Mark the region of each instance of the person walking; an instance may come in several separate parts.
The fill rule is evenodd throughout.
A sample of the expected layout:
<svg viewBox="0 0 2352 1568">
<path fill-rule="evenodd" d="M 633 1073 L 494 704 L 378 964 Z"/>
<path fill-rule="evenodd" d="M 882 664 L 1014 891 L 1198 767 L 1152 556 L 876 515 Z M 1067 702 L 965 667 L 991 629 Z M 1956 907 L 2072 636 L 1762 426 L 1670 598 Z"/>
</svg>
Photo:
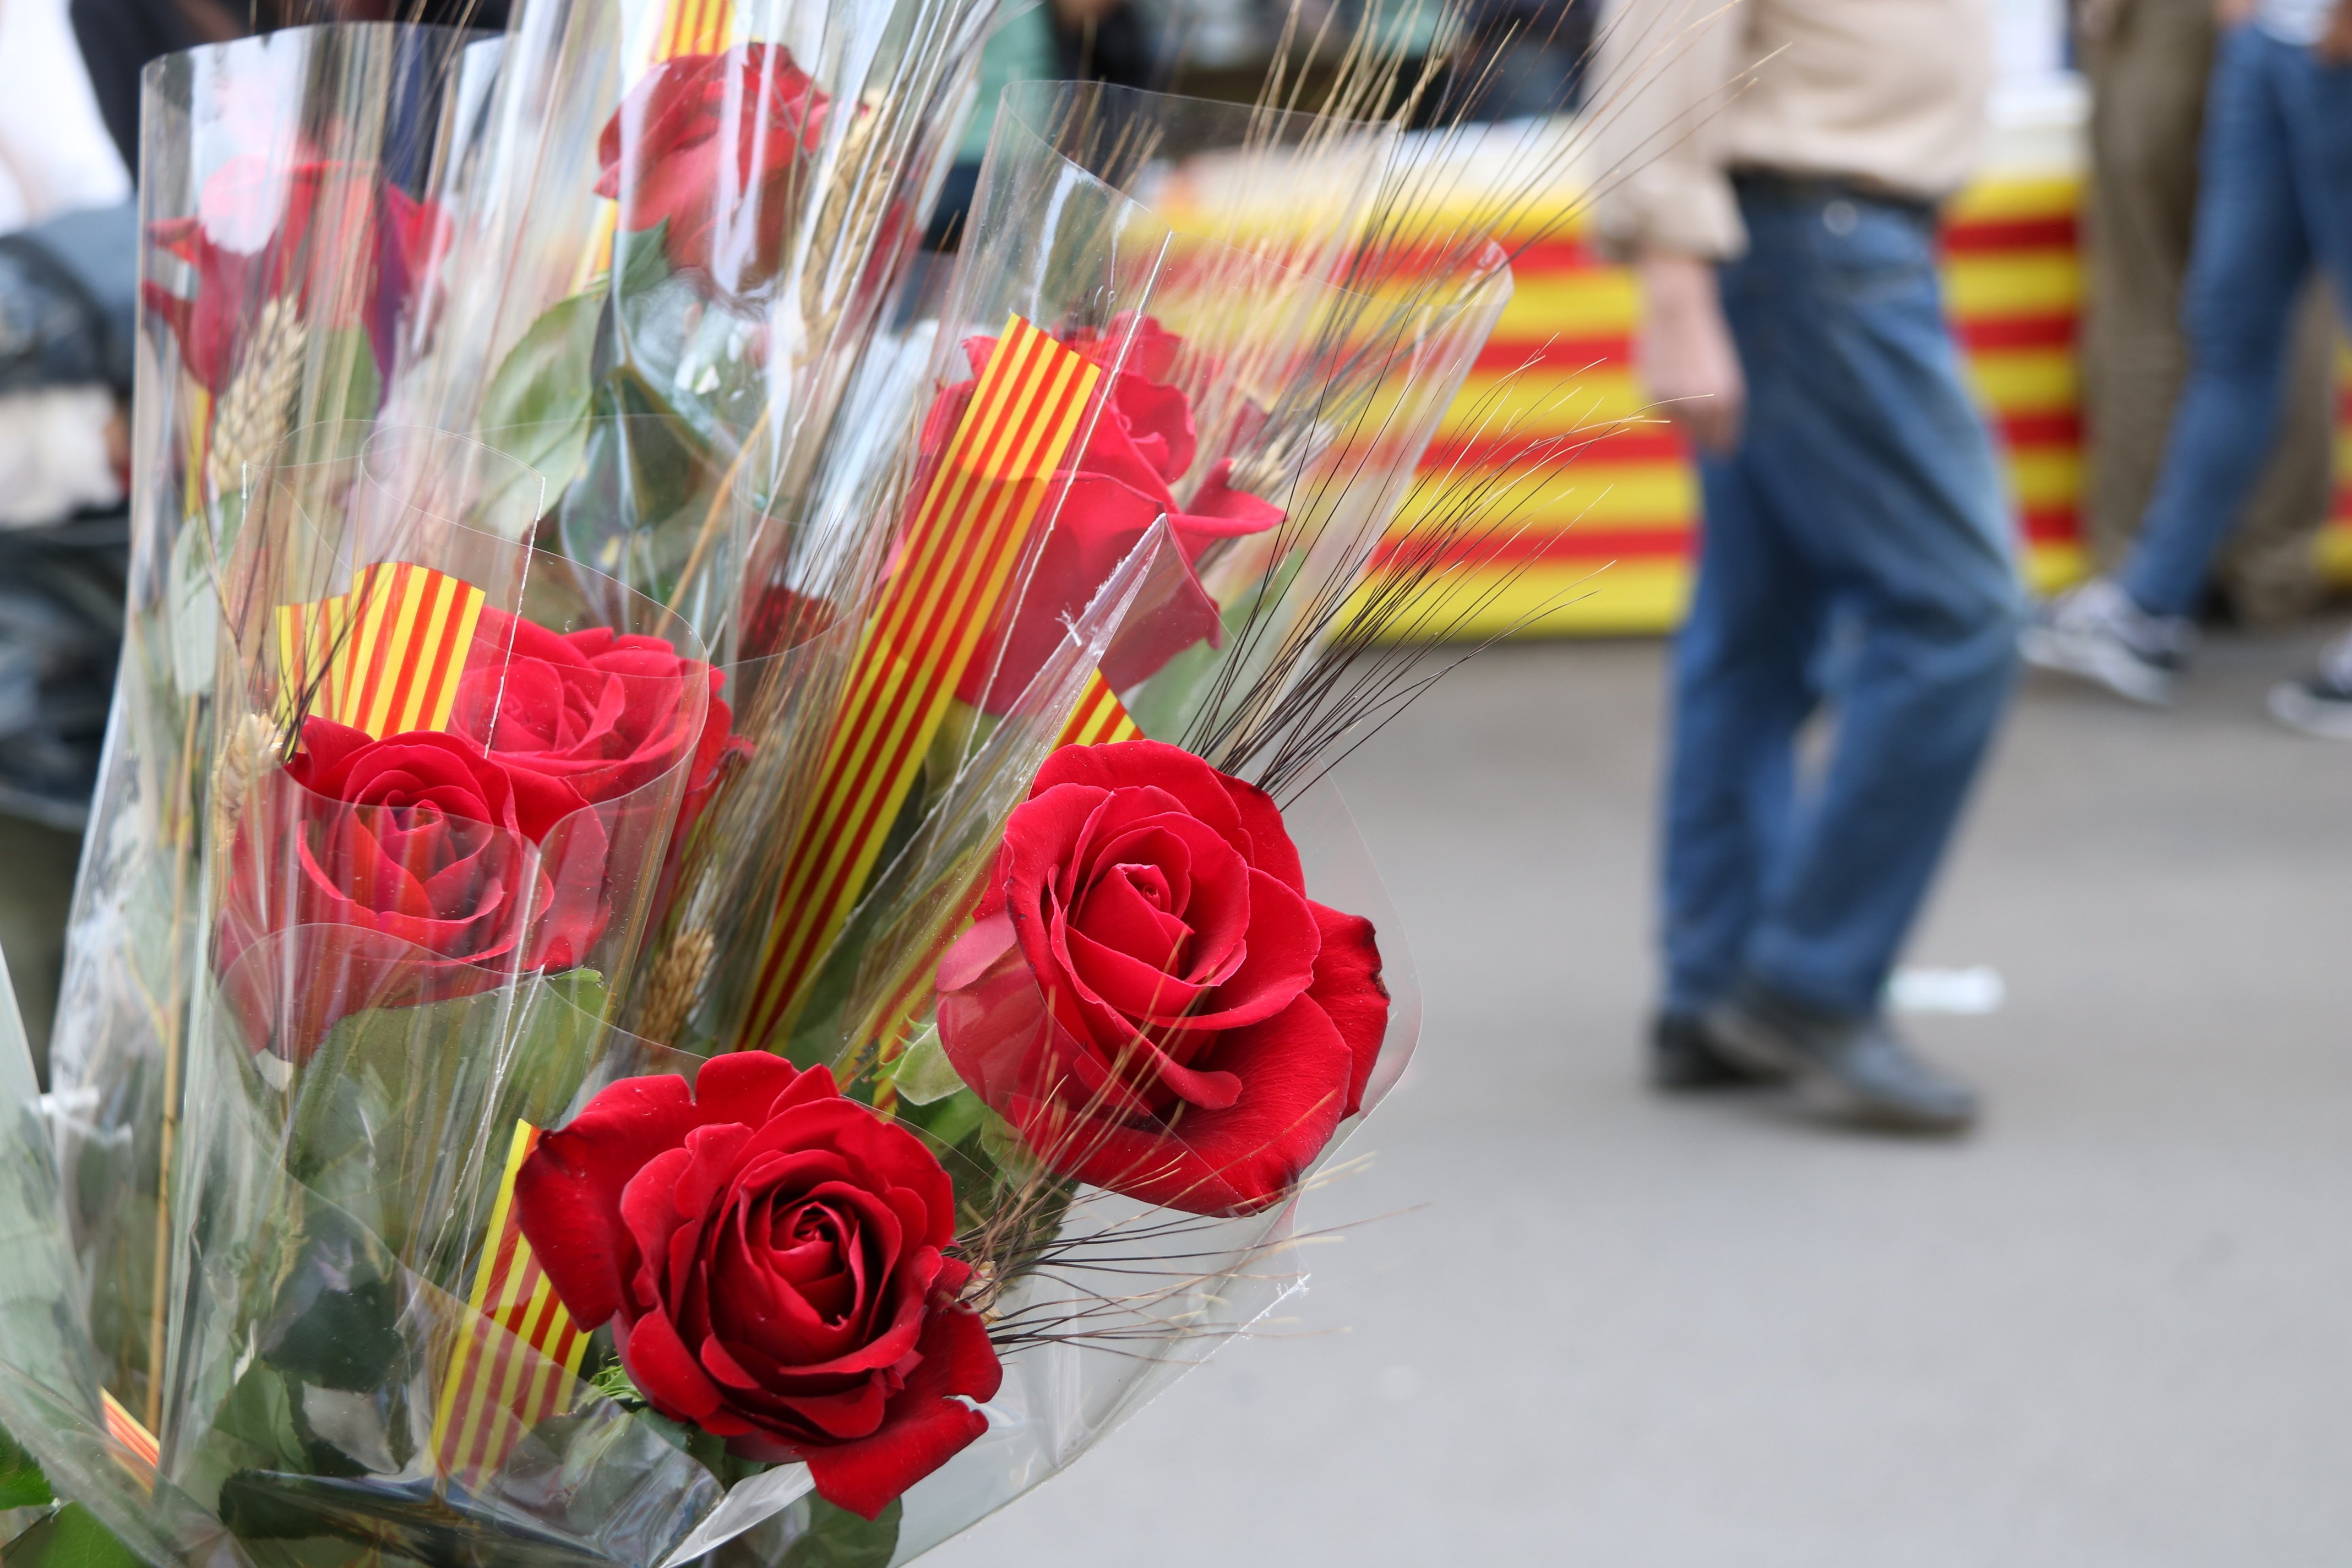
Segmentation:
<svg viewBox="0 0 2352 1568">
<path fill-rule="evenodd" d="M 1664 987 L 1649 1043 L 1654 1081 L 1673 1089 L 1759 1078 L 1792 1078 L 1856 1121 L 1901 1130 L 1957 1131 L 1976 1116 L 1975 1092 L 1916 1055 L 1884 1016 L 1884 986 L 1944 853 L 2010 692 L 2022 604 L 1989 432 L 1965 389 L 1934 266 L 1936 204 L 1962 183 L 1980 138 L 1990 73 L 1990 21 L 1981 0 L 1626 0 L 1602 31 L 1603 167 L 1614 166 L 1592 215 L 1603 245 L 1636 266 L 1647 313 L 1637 347 L 1643 378 L 1696 448 L 1705 516 L 1695 594 L 1675 647 L 1663 884 Z M 1819 774 L 1798 765 L 1798 734 L 1824 704 L 1835 718 Z"/>
<path fill-rule="evenodd" d="M 2315 268 L 2335 290 L 2340 313 L 2352 314 L 2352 0 L 2226 0 L 2223 34 L 2214 62 L 2201 148 L 2200 194 L 2181 311 L 2191 361 L 2137 542 L 2121 567 L 2050 602 L 2022 637 L 2024 657 L 2038 666 L 2083 678 L 2141 703 L 2168 703 L 2196 643 L 2192 616 L 2216 550 L 2276 441 L 2295 298 Z M 2271 707 L 2281 720 L 2315 733 L 2352 738 L 2352 649 L 2339 645 L 2311 676 L 2273 690 Z"/>
<path fill-rule="evenodd" d="M 2164 456 L 2165 436 L 2187 374 L 2189 354 L 2179 318 L 2197 211 L 2199 148 L 2220 25 L 2214 0 L 2079 0 L 2075 11 L 2078 43 L 2092 97 L 2088 135 L 2091 168 L 2084 216 L 2086 294 L 2080 362 L 2084 426 L 2084 531 L 2099 571 L 2117 570 L 2135 542 Z M 2214 585 L 2235 622 L 2280 626 L 2306 616 L 2324 594 L 2313 552 L 2332 493 L 2333 410 L 2329 395 L 2336 334 L 2325 289 L 2315 280 L 2303 290 L 2294 318 L 2279 434 L 2213 564 Z"/>
</svg>

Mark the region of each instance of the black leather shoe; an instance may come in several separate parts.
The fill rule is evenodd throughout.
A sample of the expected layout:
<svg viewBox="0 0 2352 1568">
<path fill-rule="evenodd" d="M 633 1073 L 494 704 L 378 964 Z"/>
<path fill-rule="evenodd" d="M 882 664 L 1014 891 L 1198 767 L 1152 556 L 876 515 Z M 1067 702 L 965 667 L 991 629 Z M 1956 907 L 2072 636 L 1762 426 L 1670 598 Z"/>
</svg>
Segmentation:
<svg viewBox="0 0 2352 1568">
<path fill-rule="evenodd" d="M 1780 1071 L 1759 1071 L 1731 1059 L 1717 1046 L 1703 1018 L 1693 1014 L 1661 1011 L 1652 1020 L 1648 1055 L 1651 1083 L 1657 1089 L 1675 1091 L 1746 1086 L 1781 1081 L 1787 1075 Z"/>
<path fill-rule="evenodd" d="M 1752 1069 L 1777 1068 L 1795 1078 L 1810 1098 L 1861 1125 L 1912 1132 L 1955 1132 L 1970 1125 L 1979 1111 L 1976 1093 L 1919 1058 L 1880 1016 L 1856 1019 L 1824 1013 L 1744 981 L 1728 999 L 1708 1009 L 1704 1021 L 1718 1052 Z"/>
</svg>

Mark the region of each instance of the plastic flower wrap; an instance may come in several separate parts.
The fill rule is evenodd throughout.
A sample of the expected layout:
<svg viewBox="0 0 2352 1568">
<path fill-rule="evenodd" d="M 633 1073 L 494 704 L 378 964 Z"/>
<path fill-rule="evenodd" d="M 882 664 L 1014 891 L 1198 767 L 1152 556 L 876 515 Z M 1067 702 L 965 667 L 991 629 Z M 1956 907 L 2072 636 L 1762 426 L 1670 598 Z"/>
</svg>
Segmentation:
<svg viewBox="0 0 2352 1568">
<path fill-rule="evenodd" d="M 195 410 L 289 328 L 310 353 L 225 483 L 188 480 L 171 515 L 203 594 L 162 604 L 178 727 L 123 736 L 171 744 L 173 813 L 122 819 L 163 881 L 96 876 L 116 918 L 75 962 L 110 985 L 131 920 L 163 921 L 140 1031 L 96 1013 L 59 1094 L 70 1230 L 42 1164 L 15 1196 L 28 1308 L 0 1325 L 0 1416 L 131 1550 L 155 1563 L 467 1563 L 907 1562 L 1055 1471 L 1282 1295 L 1297 1198 L 1403 1069 L 1419 1016 L 1397 928 L 1320 769 L 1346 733 L 1296 701 L 1509 281 L 1481 247 L 1417 268 L 1383 232 L 1392 130 L 1067 85 L 1012 93 L 984 169 L 971 239 L 943 302 L 881 319 L 968 77 L 982 11 L 962 0 L 869 5 L 523 7 L 491 81 L 445 70 L 430 104 L 384 105 L 404 32 L 327 29 L 246 85 L 253 116 L 298 127 L 404 126 L 362 158 L 291 131 L 268 156 L 225 142 L 213 226 L 163 222 L 148 322 Z M 1314 191 L 1328 221 L 1293 239 L 1185 216 L 1202 182 Z M 223 415 L 142 449 L 155 473 L 201 474 Z"/>
<path fill-rule="evenodd" d="M 978 0 L 887 0 L 856 6 L 787 0 L 719 0 L 705 5 L 553 4 L 520 14 L 490 113 L 494 132 L 452 249 L 478 282 L 457 301 L 443 358 L 400 412 L 411 423 L 479 433 L 564 487 L 583 465 L 624 475 L 605 509 L 578 509 L 565 519 L 566 549 L 684 614 L 726 658 L 777 654 L 778 622 L 758 614 L 759 593 L 783 571 L 816 461 L 886 302 L 901 278 L 962 110 L 993 7 Z M 677 483 L 680 456 L 727 479 L 717 487 Z M 762 503 L 751 516 L 732 509 L 745 494 Z"/>
<path fill-rule="evenodd" d="M 133 432 L 130 598 L 106 753 L 70 919 L 68 965 L 51 1056 L 75 1252 L 89 1278 L 99 1377 L 132 1412 L 155 1419 L 168 1215 L 159 1212 L 202 936 L 195 876 L 207 829 L 218 563 L 236 546 L 246 475 L 298 424 L 372 416 L 386 385 L 430 349 L 452 219 L 499 46 L 441 29 L 356 26 L 295 29 L 163 58 L 145 76 L 140 196 L 146 241 Z"/>
</svg>

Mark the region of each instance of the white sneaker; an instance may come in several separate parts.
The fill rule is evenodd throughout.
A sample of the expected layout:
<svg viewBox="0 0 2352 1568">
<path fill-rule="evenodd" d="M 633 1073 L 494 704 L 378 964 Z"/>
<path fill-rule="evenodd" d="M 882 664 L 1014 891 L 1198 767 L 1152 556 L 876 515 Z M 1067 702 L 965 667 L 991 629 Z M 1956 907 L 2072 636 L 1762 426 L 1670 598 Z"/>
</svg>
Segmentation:
<svg viewBox="0 0 2352 1568">
<path fill-rule="evenodd" d="M 2268 710 L 2281 723 L 2306 734 L 2324 739 L 2352 741 L 2352 635 L 2346 635 L 2323 651 L 2315 672 L 2298 680 L 2281 683 L 2269 693 Z"/>
<path fill-rule="evenodd" d="M 2127 699 L 2153 706 L 2171 702 L 2174 685 L 2195 642 L 2195 628 L 2187 617 L 2152 616 L 2141 609 L 2119 585 L 2102 576 L 2044 604 L 2021 637 L 2021 653 L 2036 667 L 2088 679 Z"/>
</svg>

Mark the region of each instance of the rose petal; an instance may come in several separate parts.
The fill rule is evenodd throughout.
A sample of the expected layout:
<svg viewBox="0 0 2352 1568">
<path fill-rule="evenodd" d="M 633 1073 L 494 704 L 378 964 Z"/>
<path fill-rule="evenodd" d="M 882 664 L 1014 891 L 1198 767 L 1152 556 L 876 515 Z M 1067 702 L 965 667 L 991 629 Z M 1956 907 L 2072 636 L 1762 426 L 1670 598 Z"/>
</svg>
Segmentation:
<svg viewBox="0 0 2352 1568">
<path fill-rule="evenodd" d="M 519 1223 L 568 1312 L 584 1330 L 597 1329 L 623 1307 L 625 1282 L 638 1268 L 638 1253 L 620 1214 L 621 1196 L 631 1180 L 652 1160 L 680 1146 L 686 1133 L 701 1121 L 684 1079 L 669 1075 L 625 1079 L 604 1089 L 563 1129 L 545 1134 L 518 1173 L 514 1199 Z"/>
<path fill-rule="evenodd" d="M 1381 960 L 1370 921 L 1310 902 L 1322 939 L 1307 995 L 1328 1015 L 1349 1047 L 1353 1065 L 1343 1115 L 1352 1115 L 1361 1109 L 1364 1092 L 1386 1036 L 1391 998 L 1381 978 Z"/>
<path fill-rule="evenodd" d="M 988 1419 L 961 1400 L 985 1401 L 994 1397 L 1002 1383 L 1002 1369 L 983 1325 L 974 1312 L 953 1307 L 934 1311 L 921 1339 L 921 1361 L 889 1405 L 881 1428 L 870 1438 L 813 1451 L 806 1456 L 815 1489 L 826 1501 L 873 1521 L 889 1503 L 987 1432 Z"/>
<path fill-rule="evenodd" d="M 1172 1129 L 1097 1121 L 1062 1137 L 1060 1168 L 1081 1180 L 1152 1204 L 1206 1215 L 1252 1213 L 1280 1200 L 1329 1141 L 1340 1119 L 1352 1069 L 1351 1052 L 1328 1016 L 1304 996 L 1275 1018 L 1223 1035 L 1213 1066 L 1239 1079 L 1244 1091 L 1228 1109 L 1188 1110 Z M 1027 1135 L 1049 1117 L 1067 1117 L 1066 1109 L 1024 1098 L 1013 1104 L 1013 1119 Z"/>
</svg>

